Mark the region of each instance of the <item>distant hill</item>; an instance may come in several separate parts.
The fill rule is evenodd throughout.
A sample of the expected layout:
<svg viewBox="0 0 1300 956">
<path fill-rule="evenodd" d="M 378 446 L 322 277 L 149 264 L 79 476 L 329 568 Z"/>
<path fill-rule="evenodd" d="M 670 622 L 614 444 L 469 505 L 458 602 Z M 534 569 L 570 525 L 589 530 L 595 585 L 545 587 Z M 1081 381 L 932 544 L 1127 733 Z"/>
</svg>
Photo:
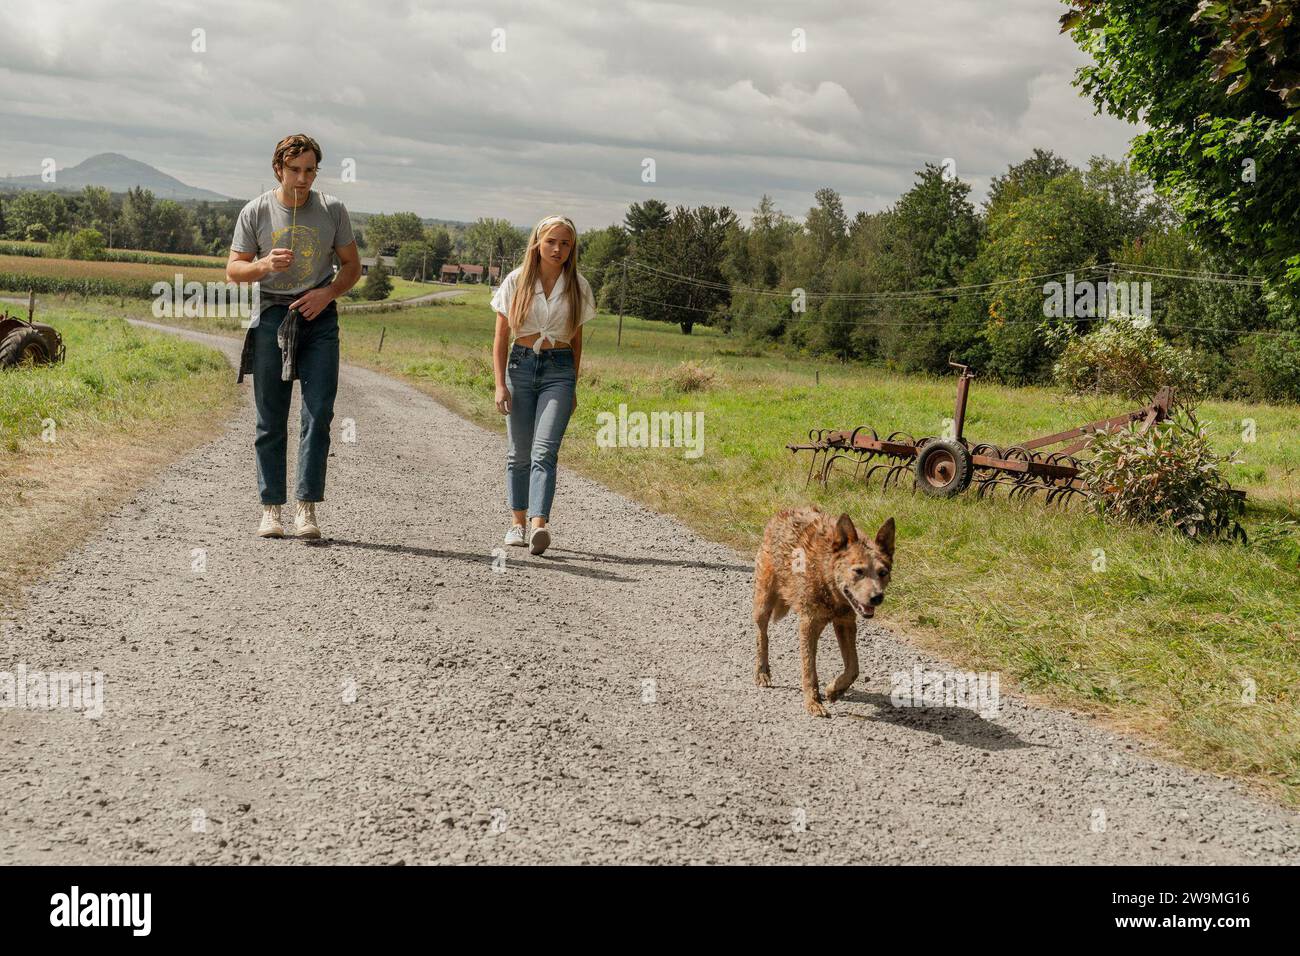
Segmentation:
<svg viewBox="0 0 1300 956">
<path fill-rule="evenodd" d="M 124 192 L 139 185 L 148 189 L 159 199 L 224 201 L 230 198 L 209 190 L 193 187 L 147 164 L 116 153 L 101 153 L 88 158 L 76 166 L 59 169 L 54 183 L 43 182 L 40 175 L 6 177 L 0 178 L 0 189 L 79 190 L 88 185 L 103 186 L 114 192 Z"/>
</svg>

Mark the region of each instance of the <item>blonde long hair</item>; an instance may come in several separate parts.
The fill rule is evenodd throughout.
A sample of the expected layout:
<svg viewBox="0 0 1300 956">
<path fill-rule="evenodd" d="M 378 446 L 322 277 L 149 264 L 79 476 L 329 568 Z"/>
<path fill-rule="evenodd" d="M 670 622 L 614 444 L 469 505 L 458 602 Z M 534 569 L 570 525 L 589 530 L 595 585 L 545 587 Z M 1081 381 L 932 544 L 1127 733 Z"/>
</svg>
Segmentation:
<svg viewBox="0 0 1300 956">
<path fill-rule="evenodd" d="M 571 233 L 573 241 L 572 249 L 562 268 L 562 273 L 565 279 L 565 297 L 569 305 L 569 313 L 565 335 L 566 339 L 571 336 L 576 325 L 581 305 L 581 290 L 579 286 L 577 266 L 578 258 L 578 234 L 572 220 L 565 216 L 555 215 L 545 217 L 537 223 L 531 232 L 507 317 L 512 335 L 517 336 L 519 329 L 528 316 L 532 307 L 536 284 L 541 275 L 540 262 L 540 243 L 550 231 L 559 226 L 567 228 Z"/>
</svg>

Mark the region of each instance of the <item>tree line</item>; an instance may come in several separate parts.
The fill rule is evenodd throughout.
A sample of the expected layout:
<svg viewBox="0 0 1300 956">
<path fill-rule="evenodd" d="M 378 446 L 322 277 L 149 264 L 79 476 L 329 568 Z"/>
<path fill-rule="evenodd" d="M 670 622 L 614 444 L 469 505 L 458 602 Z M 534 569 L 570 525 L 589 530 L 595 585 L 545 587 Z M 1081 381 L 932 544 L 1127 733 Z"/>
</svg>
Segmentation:
<svg viewBox="0 0 1300 956">
<path fill-rule="evenodd" d="M 182 203 L 168 199 L 159 200 L 149 189 L 135 187 L 124 193 L 113 193 L 105 187 L 86 186 L 79 192 L 70 194 L 42 191 L 23 191 L 0 196 L 0 237 L 21 242 L 51 242 L 61 235 L 93 230 L 99 234 L 108 248 L 143 250 L 168 253 L 226 255 L 242 201 Z"/>
<path fill-rule="evenodd" d="M 52 243 L 75 258 L 96 258 L 105 249 L 124 249 L 166 253 L 226 256 L 243 200 L 183 203 L 168 199 L 160 200 L 147 188 L 135 187 L 124 193 L 114 193 L 104 187 L 88 186 L 75 194 L 32 190 L 0 195 L 0 238 L 13 241 Z M 354 232 L 363 255 L 397 256 L 397 273 L 407 279 L 436 278 L 444 262 L 484 264 L 516 261 L 527 240 L 527 233 L 503 219 L 482 218 L 469 225 L 450 223 L 428 228 L 414 211 L 354 216 Z"/>
<path fill-rule="evenodd" d="M 1096 156 L 1081 170 L 1049 150 L 1039 149 L 992 180 L 987 199 L 977 207 L 970 199 L 971 186 L 942 165 L 928 164 L 916 172 L 914 185 L 885 210 L 848 216 L 838 191 L 823 187 L 800 222 L 762 196 L 746 227 L 729 207 L 675 207 L 653 199 L 631 205 L 622 224 L 583 233 L 581 264 L 605 308 L 675 323 L 688 335 L 697 323 L 811 354 L 875 362 L 900 371 L 947 374 L 950 359 L 972 365 L 982 373 L 1013 384 L 1045 382 L 1071 338 L 1088 333 L 1104 316 L 1099 302 L 1091 314 L 1048 315 L 1047 277 L 1078 282 L 1150 281 L 1151 322 L 1168 340 L 1191 350 L 1223 394 L 1300 398 L 1289 383 L 1289 353 L 1275 354 L 1279 338 L 1255 333 L 1295 328 L 1294 312 L 1286 299 L 1269 295 L 1266 286 L 1239 280 L 1196 281 L 1173 273 L 1232 272 L 1233 260 L 1200 248 L 1186 222 L 1129 163 Z"/>
</svg>

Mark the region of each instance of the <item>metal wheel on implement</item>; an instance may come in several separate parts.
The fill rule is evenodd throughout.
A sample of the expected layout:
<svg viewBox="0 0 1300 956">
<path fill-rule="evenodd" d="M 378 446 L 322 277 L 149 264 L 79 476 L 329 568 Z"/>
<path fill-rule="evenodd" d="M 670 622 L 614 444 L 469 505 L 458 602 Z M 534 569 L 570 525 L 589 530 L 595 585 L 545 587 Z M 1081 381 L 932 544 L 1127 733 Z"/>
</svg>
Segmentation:
<svg viewBox="0 0 1300 956">
<path fill-rule="evenodd" d="M 914 467 L 916 487 L 927 495 L 938 497 L 952 497 L 962 492 L 969 486 L 972 475 L 972 461 L 970 452 L 962 443 L 952 439 L 936 438 L 925 443 L 918 451 Z"/>
</svg>

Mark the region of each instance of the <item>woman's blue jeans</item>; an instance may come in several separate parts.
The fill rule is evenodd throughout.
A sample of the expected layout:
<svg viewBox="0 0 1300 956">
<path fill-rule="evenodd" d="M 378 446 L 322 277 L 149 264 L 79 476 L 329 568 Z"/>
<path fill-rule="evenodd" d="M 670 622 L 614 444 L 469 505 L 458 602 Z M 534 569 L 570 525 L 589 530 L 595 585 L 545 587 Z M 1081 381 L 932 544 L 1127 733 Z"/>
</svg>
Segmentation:
<svg viewBox="0 0 1300 956">
<path fill-rule="evenodd" d="M 298 337 L 297 368 L 301 392 L 301 420 L 298 446 L 296 499 L 302 501 L 323 502 L 339 369 L 339 333 L 337 305 L 333 302 L 318 317 L 301 323 Z M 255 445 L 261 504 L 284 504 L 286 500 L 286 460 L 288 437 L 288 421 L 293 383 L 281 381 L 282 361 L 276 333 L 288 310 L 286 305 L 272 305 L 262 308 L 258 324 L 254 329 L 254 393 L 257 423 Z"/>
<path fill-rule="evenodd" d="M 509 450 L 507 459 L 508 505 L 511 510 L 526 510 L 529 518 L 539 516 L 548 520 L 556 486 L 558 451 L 572 411 L 576 392 L 576 372 L 572 348 L 544 349 L 536 353 L 530 348 L 517 344 L 512 346 L 507 362 L 506 381 L 511 400 L 507 428 Z"/>
</svg>

